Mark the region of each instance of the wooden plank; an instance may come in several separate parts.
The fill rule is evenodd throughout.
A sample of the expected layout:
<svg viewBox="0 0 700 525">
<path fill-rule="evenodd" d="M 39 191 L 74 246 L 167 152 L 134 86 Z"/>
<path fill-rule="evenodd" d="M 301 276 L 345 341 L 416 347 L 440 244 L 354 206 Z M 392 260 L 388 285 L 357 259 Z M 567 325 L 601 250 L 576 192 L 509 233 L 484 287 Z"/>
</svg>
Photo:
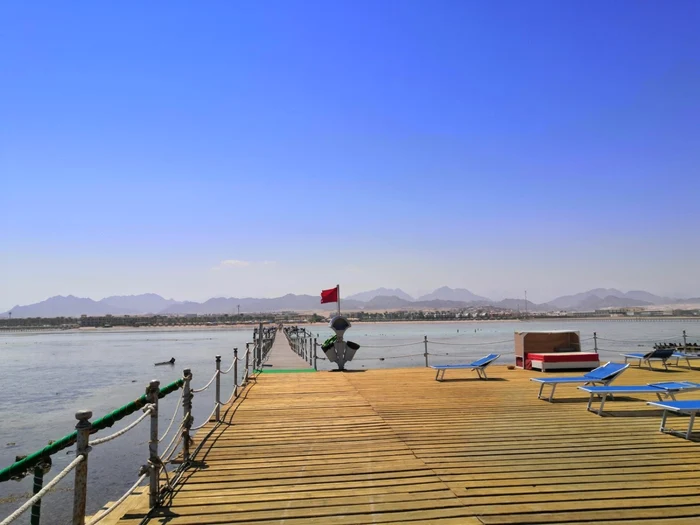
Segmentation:
<svg viewBox="0 0 700 525">
<path fill-rule="evenodd" d="M 695 525 L 700 515 L 700 471 L 696 468 L 699 444 L 659 433 L 659 412 L 644 406 L 644 398 L 617 399 L 607 404 L 613 416 L 598 417 L 586 411 L 587 397 L 573 387 L 559 388 L 555 404 L 536 399 L 539 386 L 529 381 L 532 372 L 493 367 L 490 375 L 502 381 L 477 381 L 468 372 L 454 371 L 451 376 L 459 381 L 435 382 L 433 372 L 420 369 L 373 370 L 347 374 L 260 375 L 225 426 L 219 427 L 200 452 L 200 467 L 189 471 L 185 483 L 176 490 L 169 505 L 145 523 L 193 524 L 236 523 L 272 524 L 457 523 L 472 525 L 544 524 L 595 525 L 648 525 L 660 523 Z M 104 523 L 137 524 L 147 512 L 147 499 L 140 495 Z M 659 380 L 658 373 L 636 369 L 625 372 L 617 384 L 643 384 Z M 675 380 L 700 381 L 700 371 L 684 369 L 673 374 Z M 680 426 L 688 420 L 676 418 Z"/>
</svg>

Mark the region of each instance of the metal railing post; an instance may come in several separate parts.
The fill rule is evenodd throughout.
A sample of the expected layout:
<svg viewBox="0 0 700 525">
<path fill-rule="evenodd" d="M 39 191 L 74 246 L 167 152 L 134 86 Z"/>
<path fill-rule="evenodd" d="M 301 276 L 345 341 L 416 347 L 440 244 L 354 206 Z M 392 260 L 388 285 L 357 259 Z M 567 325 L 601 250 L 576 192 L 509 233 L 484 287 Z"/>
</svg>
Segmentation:
<svg viewBox="0 0 700 525">
<path fill-rule="evenodd" d="M 250 352 L 249 343 L 246 343 L 245 367 L 244 378 L 244 384 L 246 384 L 247 385 L 249 373 L 250 359 Z"/>
<path fill-rule="evenodd" d="M 316 371 L 317 369 L 317 340 L 318 339 L 314 338 L 313 357 L 313 366 Z"/>
<path fill-rule="evenodd" d="M 686 350 L 687 344 L 687 339 L 686 330 L 683 330 L 682 334 L 683 340 L 684 351 Z"/>
<path fill-rule="evenodd" d="M 150 476 L 149 485 L 149 504 L 151 508 L 157 507 L 159 503 L 159 485 L 160 467 L 161 463 L 158 452 L 158 445 L 159 441 L 158 434 L 158 400 L 160 381 L 152 379 L 146 391 L 148 401 L 153 407 L 150 416 L 149 464 L 149 472 Z"/>
<path fill-rule="evenodd" d="M 424 336 L 424 353 L 425 363 L 425 367 L 429 367 L 428 348 L 428 340 L 427 336 L 428 335 Z"/>
<path fill-rule="evenodd" d="M 220 375 L 221 367 L 221 355 L 215 355 L 216 363 L 216 384 L 215 388 L 216 404 L 215 413 L 216 421 L 219 422 L 220 420 L 221 393 L 221 373 Z"/>
<path fill-rule="evenodd" d="M 35 495 L 42 489 L 44 472 L 43 466 L 40 464 L 34 468 L 33 489 L 33 494 Z M 31 506 L 30 525 L 40 525 L 41 507 L 41 499 Z"/>
<path fill-rule="evenodd" d="M 80 410 L 74 415 L 78 421 L 75 428 L 77 432 L 76 447 L 76 456 L 83 456 L 84 460 L 77 465 L 75 471 L 73 514 L 72 525 L 84 525 L 85 521 L 87 488 L 88 462 L 88 454 L 90 450 L 89 443 L 89 438 L 92 425 L 89 420 L 92 416 L 92 412 L 88 410 Z"/>
<path fill-rule="evenodd" d="M 183 427 L 182 431 L 183 445 L 183 461 L 189 461 L 190 445 L 191 440 L 190 435 L 190 429 L 192 425 L 193 418 L 191 413 L 192 409 L 192 404 L 193 394 L 191 391 L 191 386 L 192 374 L 190 369 L 184 369 L 183 372 L 184 383 L 183 388 Z"/>
<path fill-rule="evenodd" d="M 234 383 L 234 398 L 235 400 L 238 396 L 238 380 L 239 382 L 238 375 L 238 349 L 234 347 L 234 361 L 233 365 Z"/>
<path fill-rule="evenodd" d="M 597 336 L 597 332 L 595 332 L 593 333 L 594 345 L 594 349 L 595 353 L 598 353 Z"/>
</svg>

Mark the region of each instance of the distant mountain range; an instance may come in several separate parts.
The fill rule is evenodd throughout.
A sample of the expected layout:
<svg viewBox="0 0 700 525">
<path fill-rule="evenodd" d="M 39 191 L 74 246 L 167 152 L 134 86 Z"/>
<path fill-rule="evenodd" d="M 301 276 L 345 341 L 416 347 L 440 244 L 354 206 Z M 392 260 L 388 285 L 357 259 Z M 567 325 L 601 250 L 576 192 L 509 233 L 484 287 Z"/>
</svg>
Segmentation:
<svg viewBox="0 0 700 525">
<path fill-rule="evenodd" d="M 335 303 L 321 304 L 319 296 L 289 294 L 276 298 L 212 298 L 202 303 L 167 299 L 156 294 L 107 297 L 99 301 L 71 296 L 56 296 L 35 304 L 14 307 L 8 312 L 0 314 L 4 319 L 11 312 L 14 318 L 37 317 L 78 317 L 82 315 L 98 316 L 110 314 L 115 315 L 140 315 L 151 314 L 172 315 L 195 314 L 236 314 L 240 308 L 240 313 L 251 313 L 281 311 L 307 311 L 330 312 L 336 308 Z M 498 301 L 474 294 L 466 289 L 453 289 L 445 286 L 415 299 L 402 290 L 381 288 L 352 295 L 347 298 L 340 298 L 343 311 L 398 309 L 444 309 L 489 306 L 513 310 L 544 311 L 588 311 L 606 308 L 643 306 L 680 303 L 699 303 L 700 299 L 677 299 L 659 296 L 643 291 L 622 292 L 615 289 L 599 288 L 576 294 L 559 297 L 547 303 L 537 304 L 521 299 L 509 298 Z"/>
</svg>

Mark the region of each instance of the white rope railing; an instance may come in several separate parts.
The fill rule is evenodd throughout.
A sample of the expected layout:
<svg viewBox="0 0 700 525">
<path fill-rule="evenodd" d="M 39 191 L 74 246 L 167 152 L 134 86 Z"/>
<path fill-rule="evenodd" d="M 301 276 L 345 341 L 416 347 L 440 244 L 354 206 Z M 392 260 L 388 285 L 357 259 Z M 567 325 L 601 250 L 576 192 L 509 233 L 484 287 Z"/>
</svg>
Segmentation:
<svg viewBox="0 0 700 525">
<path fill-rule="evenodd" d="M 136 420 L 126 427 L 110 435 L 89 442 L 89 446 L 95 446 L 103 444 L 117 438 L 134 428 L 140 423 L 147 417 L 151 414 L 154 409 L 153 405 L 148 405 L 143 409 L 144 413 Z"/>
<path fill-rule="evenodd" d="M 146 474 L 141 475 L 136 482 L 130 489 L 108 508 L 101 513 L 97 515 L 91 520 L 86 525 L 95 525 L 107 516 L 130 496 L 138 487 L 141 483 L 148 475 L 148 473 L 144 473 Z"/>
<path fill-rule="evenodd" d="M 183 436 L 179 432 L 174 436 L 172 441 L 168 448 L 174 444 L 172 450 L 165 449 L 167 450 L 160 456 L 161 461 L 164 465 L 171 460 L 173 456 L 178 450 L 178 446 L 182 440 Z"/>
<path fill-rule="evenodd" d="M 233 368 L 239 358 L 235 357 L 234 358 L 230 367 L 224 371 L 220 371 L 221 374 L 228 374 Z"/>
<path fill-rule="evenodd" d="M 215 413 L 217 408 L 218 403 L 215 403 L 215 406 L 213 410 L 210 415 L 206 418 L 202 424 L 196 427 L 191 427 L 190 430 L 196 430 L 200 429 L 207 424 Z"/>
<path fill-rule="evenodd" d="M 45 486 L 38 492 L 28 500 L 20 507 L 1 522 L 0 525 L 7 525 L 11 523 L 32 507 L 35 503 L 41 499 L 56 485 L 80 463 L 85 460 L 85 456 L 79 455 L 70 463 Z"/>
<path fill-rule="evenodd" d="M 204 386 L 198 389 L 192 389 L 191 392 L 193 393 L 197 393 L 201 392 L 205 390 L 211 386 L 211 385 L 217 377 L 220 371 L 216 371 L 208 383 Z"/>
<path fill-rule="evenodd" d="M 232 392 L 231 395 L 227 401 L 222 404 L 222 406 L 227 405 L 236 397 L 238 387 L 237 382 L 234 382 L 234 387 Z"/>
<path fill-rule="evenodd" d="M 158 443 L 162 442 L 168 434 L 176 418 L 178 410 L 180 409 L 180 405 L 182 398 L 184 394 L 184 390 L 182 390 L 180 396 L 178 400 L 175 404 L 175 411 L 165 432 L 161 436 L 158 440 Z"/>
<path fill-rule="evenodd" d="M 182 437 L 180 432 L 184 426 L 184 418 L 183 420 L 175 433 L 172 438 L 170 442 L 165 448 L 161 454 L 160 459 L 164 462 L 170 459 L 169 457 L 165 459 L 174 443 L 180 438 Z"/>
</svg>

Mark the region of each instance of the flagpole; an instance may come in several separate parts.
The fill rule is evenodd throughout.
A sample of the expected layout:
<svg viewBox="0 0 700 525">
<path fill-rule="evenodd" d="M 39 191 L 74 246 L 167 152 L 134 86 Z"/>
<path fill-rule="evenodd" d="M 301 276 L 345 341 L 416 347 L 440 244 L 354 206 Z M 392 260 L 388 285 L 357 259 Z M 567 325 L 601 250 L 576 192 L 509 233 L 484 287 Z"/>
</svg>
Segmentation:
<svg viewBox="0 0 700 525">
<path fill-rule="evenodd" d="M 340 316 L 340 287 L 338 283 L 337 286 L 337 300 L 338 312 L 338 316 Z"/>
</svg>

